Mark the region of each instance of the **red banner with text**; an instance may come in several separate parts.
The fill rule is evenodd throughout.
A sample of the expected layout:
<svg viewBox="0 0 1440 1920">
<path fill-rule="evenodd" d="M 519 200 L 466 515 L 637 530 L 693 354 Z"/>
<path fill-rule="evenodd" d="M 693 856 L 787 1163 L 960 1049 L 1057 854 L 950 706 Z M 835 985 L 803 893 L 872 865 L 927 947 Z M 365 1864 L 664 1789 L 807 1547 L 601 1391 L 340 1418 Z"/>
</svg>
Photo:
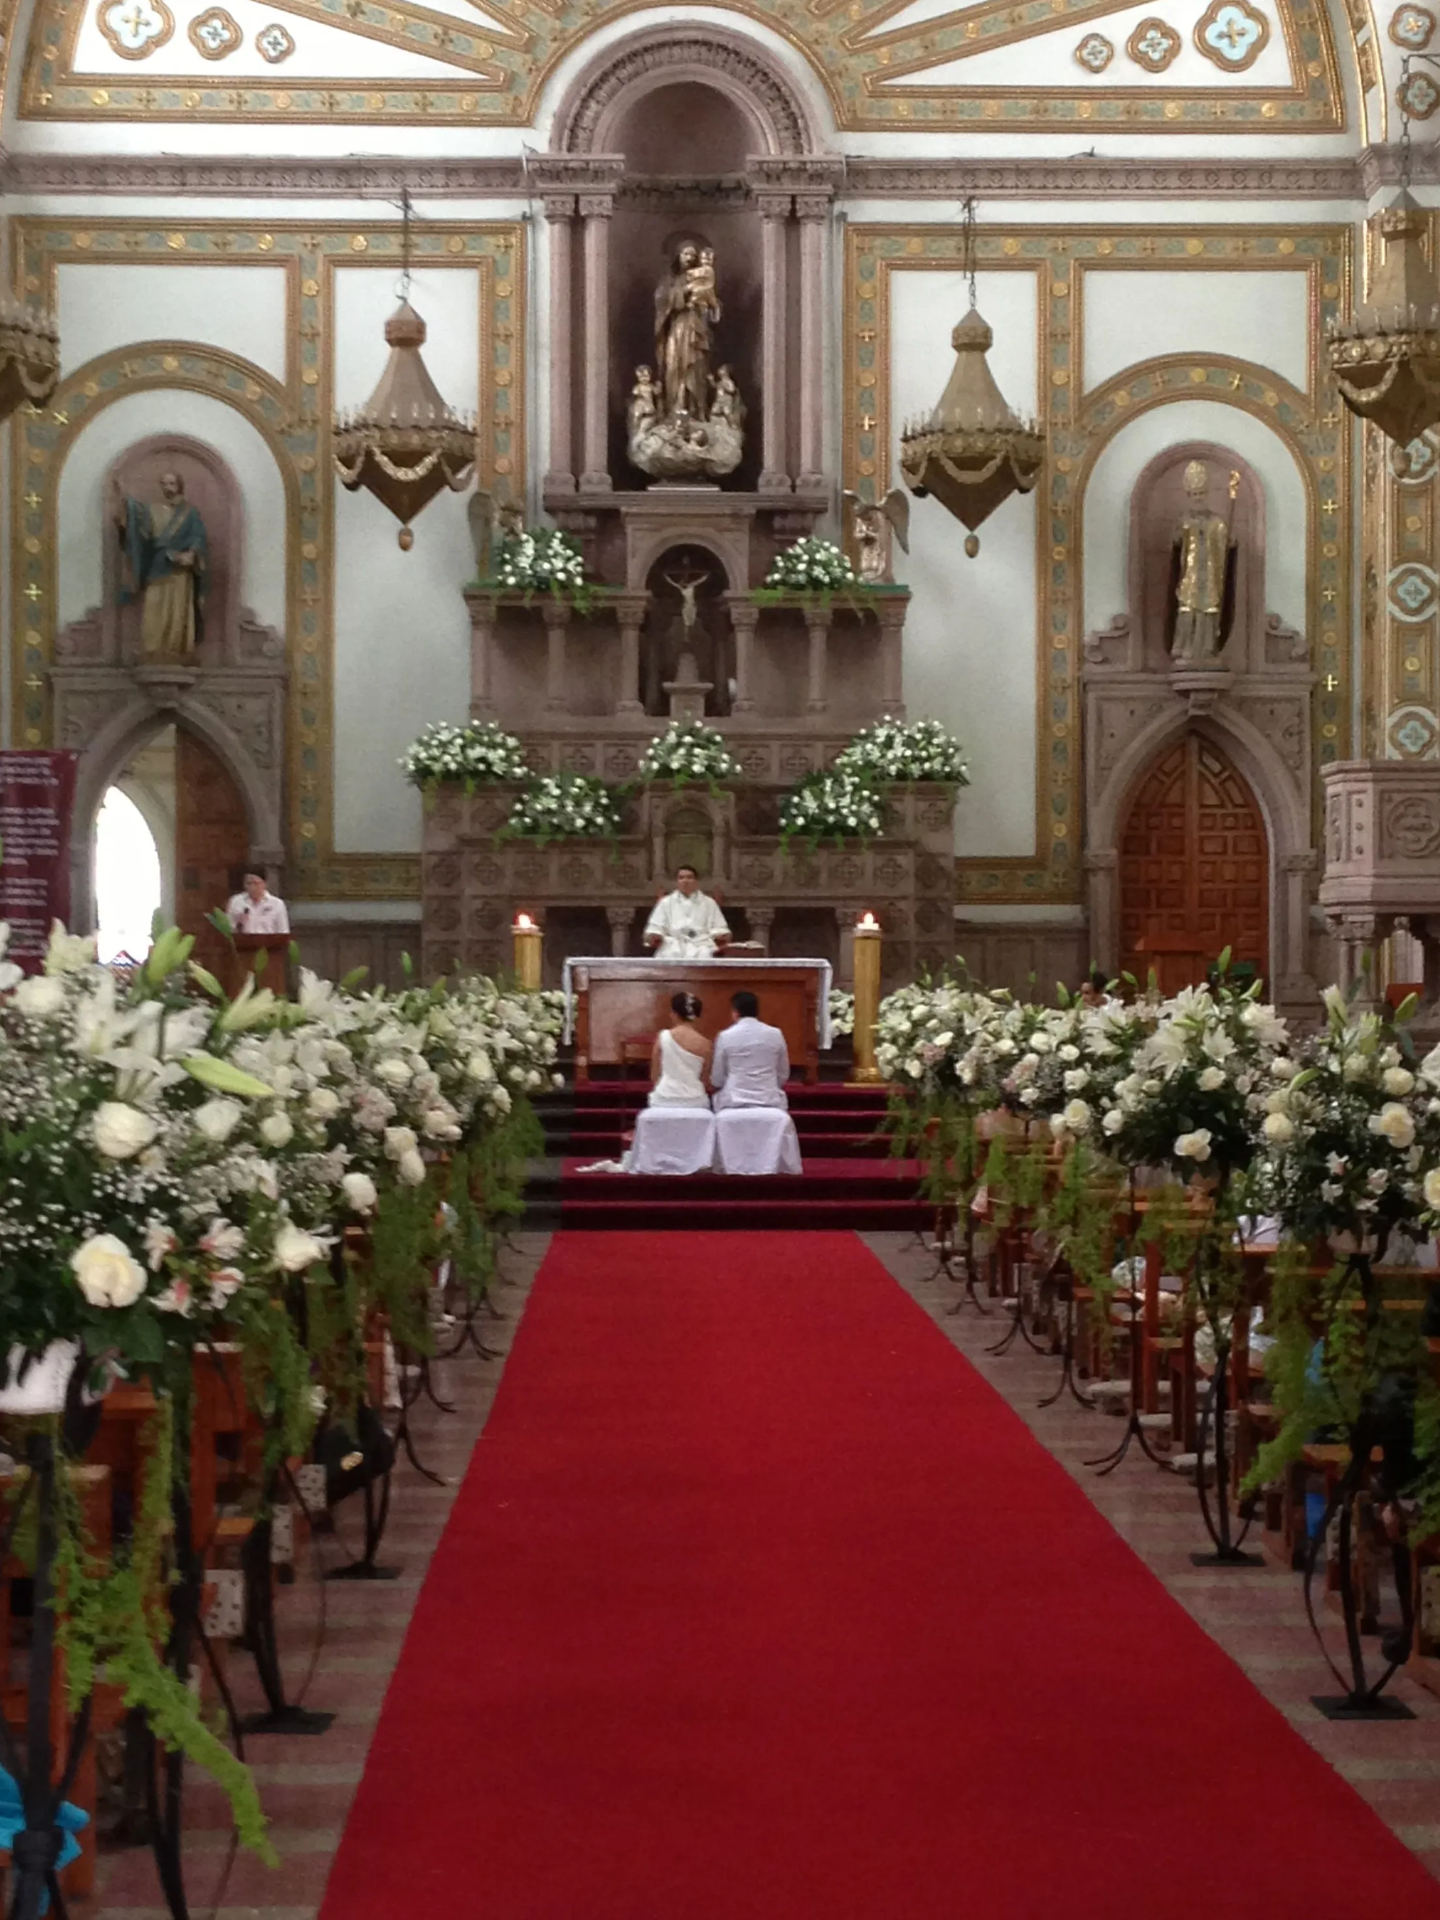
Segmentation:
<svg viewBox="0 0 1440 1920">
<path fill-rule="evenodd" d="M 32 973 L 41 969 L 53 920 L 68 923 L 70 908 L 70 840 L 77 757 L 73 751 L 0 750 L 0 920 L 7 922 L 11 931 L 6 956 Z"/>
</svg>

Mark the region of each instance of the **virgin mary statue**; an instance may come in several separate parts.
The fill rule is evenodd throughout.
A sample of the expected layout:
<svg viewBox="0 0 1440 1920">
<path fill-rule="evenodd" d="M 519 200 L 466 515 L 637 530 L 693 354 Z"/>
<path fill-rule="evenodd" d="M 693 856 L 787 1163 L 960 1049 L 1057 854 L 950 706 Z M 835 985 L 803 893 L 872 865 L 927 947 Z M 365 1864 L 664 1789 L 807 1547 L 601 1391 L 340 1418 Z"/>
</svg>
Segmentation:
<svg viewBox="0 0 1440 1920">
<path fill-rule="evenodd" d="M 712 251 L 687 241 L 678 248 L 671 271 L 656 287 L 656 357 L 665 417 L 685 413 L 691 420 L 706 421 L 709 416 L 709 369 L 712 339 L 711 328 L 720 318 Z"/>
</svg>

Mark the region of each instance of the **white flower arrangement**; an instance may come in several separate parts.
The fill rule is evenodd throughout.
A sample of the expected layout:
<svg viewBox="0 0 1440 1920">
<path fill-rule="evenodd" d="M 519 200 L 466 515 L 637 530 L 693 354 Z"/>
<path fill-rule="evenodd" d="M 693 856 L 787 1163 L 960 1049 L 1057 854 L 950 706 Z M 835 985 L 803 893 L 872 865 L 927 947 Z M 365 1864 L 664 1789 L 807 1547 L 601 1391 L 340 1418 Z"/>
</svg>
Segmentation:
<svg viewBox="0 0 1440 1920">
<path fill-rule="evenodd" d="M 719 732 L 697 720 L 673 720 L 665 731 L 650 742 L 638 765 L 637 776 L 642 783 L 666 780 L 681 784 L 692 781 L 715 785 L 740 778 L 742 770 Z"/>
<path fill-rule="evenodd" d="M 863 778 L 849 769 L 832 768 L 807 775 L 783 796 L 780 809 L 780 830 L 782 843 L 798 837 L 814 848 L 824 841 L 869 840 L 882 833 L 884 822 L 884 804 L 881 795 Z"/>
<path fill-rule="evenodd" d="M 462 782 L 469 791 L 479 784 L 524 781 L 531 776 L 520 740 L 493 722 L 457 724 L 436 722 L 424 729 L 398 764 L 414 785 L 425 787 L 444 782 Z"/>
<path fill-rule="evenodd" d="M 517 799 L 503 832 L 507 837 L 526 838 L 543 844 L 566 838 L 617 838 L 621 823 L 620 802 L 614 790 L 598 778 L 568 771 L 536 778 Z"/>
<path fill-rule="evenodd" d="M 831 989 L 829 996 L 829 1013 L 832 1034 L 837 1037 L 854 1035 L 855 999 L 854 993 L 839 989 Z"/>
<path fill-rule="evenodd" d="M 959 786 L 969 785 L 968 769 L 960 742 L 936 720 L 924 720 L 908 723 L 887 716 L 855 735 L 834 763 L 880 783 L 936 782 Z"/>
<path fill-rule="evenodd" d="M 830 541 L 814 536 L 804 536 L 777 554 L 765 577 L 764 589 L 771 592 L 786 593 L 830 593 L 856 590 L 860 583 L 852 563 L 840 548 Z"/>
<path fill-rule="evenodd" d="M 507 590 L 529 592 L 543 590 L 559 594 L 580 592 L 586 586 L 586 570 L 582 549 L 574 537 L 557 528 L 526 531 L 500 541 L 495 556 L 494 575 L 495 583 Z"/>
</svg>

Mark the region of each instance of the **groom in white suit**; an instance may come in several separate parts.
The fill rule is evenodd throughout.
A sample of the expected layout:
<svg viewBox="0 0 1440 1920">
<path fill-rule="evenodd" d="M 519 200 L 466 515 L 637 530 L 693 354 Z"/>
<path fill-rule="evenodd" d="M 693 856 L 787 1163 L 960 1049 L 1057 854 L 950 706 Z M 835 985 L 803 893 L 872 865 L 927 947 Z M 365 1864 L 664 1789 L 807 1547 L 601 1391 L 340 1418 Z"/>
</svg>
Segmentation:
<svg viewBox="0 0 1440 1920">
<path fill-rule="evenodd" d="M 759 1001 L 753 992 L 741 991 L 732 995 L 732 1023 L 716 1038 L 710 1072 L 715 1112 L 741 1107 L 788 1108 L 784 1087 L 791 1067 L 782 1030 L 759 1020 Z"/>
</svg>

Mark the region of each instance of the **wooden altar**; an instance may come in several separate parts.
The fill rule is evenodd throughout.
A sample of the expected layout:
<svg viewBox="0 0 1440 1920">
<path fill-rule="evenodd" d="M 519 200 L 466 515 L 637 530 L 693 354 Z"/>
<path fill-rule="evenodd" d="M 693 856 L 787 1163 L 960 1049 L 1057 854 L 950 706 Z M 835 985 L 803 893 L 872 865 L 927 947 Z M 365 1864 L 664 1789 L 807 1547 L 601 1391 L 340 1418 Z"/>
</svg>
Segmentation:
<svg viewBox="0 0 1440 1920">
<path fill-rule="evenodd" d="M 761 1018 L 783 1032 L 793 1069 L 798 1066 L 811 1084 L 818 1080 L 818 1057 L 827 1022 L 831 967 L 824 959 L 717 959 L 689 963 L 609 956 L 572 959 L 566 966 L 573 999 L 576 1084 L 587 1084 L 592 1066 L 620 1066 L 644 1044 L 646 1054 L 656 1032 L 672 1023 L 671 995 L 690 990 L 702 1000 L 703 1012 L 696 1025 L 712 1040 L 731 1020 L 730 996 L 745 988 L 757 994 Z"/>
</svg>

